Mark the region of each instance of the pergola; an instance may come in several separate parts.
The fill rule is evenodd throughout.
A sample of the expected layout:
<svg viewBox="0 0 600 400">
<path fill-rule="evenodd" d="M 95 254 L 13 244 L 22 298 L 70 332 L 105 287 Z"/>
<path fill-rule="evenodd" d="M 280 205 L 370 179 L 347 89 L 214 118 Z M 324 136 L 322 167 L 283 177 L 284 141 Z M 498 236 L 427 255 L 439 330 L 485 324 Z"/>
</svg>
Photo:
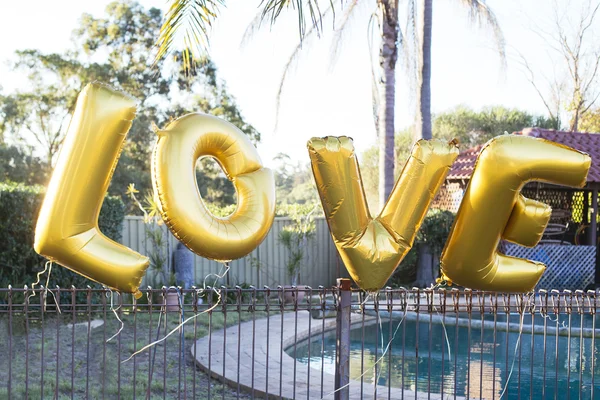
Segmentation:
<svg viewBox="0 0 600 400">
<path fill-rule="evenodd" d="M 547 244 L 596 246 L 595 285 L 600 286 L 600 258 L 598 254 L 598 227 L 597 220 L 598 208 L 598 191 L 600 187 L 600 134 L 558 131 L 535 128 L 527 128 L 517 134 L 547 139 L 576 149 L 588 153 L 592 159 L 592 164 L 589 172 L 586 187 L 582 188 L 570 188 L 536 182 L 532 182 L 523 187 L 522 194 L 526 197 L 544 202 L 552 207 L 553 211 L 549 226 L 540 245 Z M 434 207 L 445 209 L 456 212 L 473 171 L 476 159 L 483 145 L 479 145 L 462 152 L 455 161 L 438 195 L 434 201 Z"/>
</svg>

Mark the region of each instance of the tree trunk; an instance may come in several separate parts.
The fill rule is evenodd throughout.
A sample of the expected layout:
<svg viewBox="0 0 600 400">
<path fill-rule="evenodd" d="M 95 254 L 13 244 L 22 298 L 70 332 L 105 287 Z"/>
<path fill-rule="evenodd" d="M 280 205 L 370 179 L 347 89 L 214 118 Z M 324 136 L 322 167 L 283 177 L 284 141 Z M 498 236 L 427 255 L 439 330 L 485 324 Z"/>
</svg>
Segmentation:
<svg viewBox="0 0 600 400">
<path fill-rule="evenodd" d="M 394 148 L 394 140 L 395 128 L 394 123 L 395 101 L 395 77 L 397 57 L 398 25 L 398 0 L 378 0 L 378 11 L 380 23 L 381 42 L 380 46 L 379 59 L 381 70 L 381 78 L 379 92 L 380 97 L 378 115 L 379 165 L 379 208 L 382 208 L 393 188 L 394 182 L 395 153 Z"/>
<path fill-rule="evenodd" d="M 431 51 L 432 29 L 432 0 L 420 0 L 418 12 L 418 26 L 419 46 L 418 57 L 417 80 L 417 106 L 415 126 L 416 134 L 416 139 L 432 139 L 431 112 Z"/>
<path fill-rule="evenodd" d="M 575 132 L 578 130 L 578 126 L 580 117 L 580 110 L 581 106 L 579 106 L 574 110 L 574 114 L 571 122 L 570 131 Z"/>
<path fill-rule="evenodd" d="M 420 287 L 428 287 L 435 282 L 436 277 L 433 269 L 439 265 L 439 261 L 437 265 L 436 265 L 434 256 L 429 246 L 425 244 L 418 244 L 417 250 L 418 254 L 417 267 L 417 273 L 416 280 L 413 286 Z"/>
</svg>

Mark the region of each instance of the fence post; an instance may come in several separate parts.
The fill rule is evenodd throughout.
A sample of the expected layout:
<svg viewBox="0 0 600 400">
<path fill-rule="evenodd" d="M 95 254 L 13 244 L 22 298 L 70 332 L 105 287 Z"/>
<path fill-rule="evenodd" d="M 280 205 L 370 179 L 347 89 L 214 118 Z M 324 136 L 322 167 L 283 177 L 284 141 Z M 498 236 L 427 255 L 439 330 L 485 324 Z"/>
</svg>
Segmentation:
<svg viewBox="0 0 600 400">
<path fill-rule="evenodd" d="M 338 278 L 337 283 L 339 298 L 337 314 L 336 336 L 337 341 L 336 354 L 335 387 L 336 392 L 334 398 L 337 400 L 345 400 L 349 399 L 350 351 L 350 329 L 351 307 L 351 280 L 346 278 Z"/>
</svg>

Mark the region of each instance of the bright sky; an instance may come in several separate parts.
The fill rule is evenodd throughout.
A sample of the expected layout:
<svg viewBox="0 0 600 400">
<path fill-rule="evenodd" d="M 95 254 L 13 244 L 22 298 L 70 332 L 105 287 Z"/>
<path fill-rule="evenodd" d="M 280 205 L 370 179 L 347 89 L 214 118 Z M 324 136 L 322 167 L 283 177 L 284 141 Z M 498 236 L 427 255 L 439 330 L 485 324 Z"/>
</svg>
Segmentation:
<svg viewBox="0 0 600 400">
<path fill-rule="evenodd" d="M 367 22 L 374 3 L 365 0 L 349 27 L 339 59 L 333 66 L 330 62 L 331 23 L 322 39 L 315 39 L 305 43 L 302 56 L 289 78 L 282 99 L 279 127 L 275 133 L 275 99 L 283 67 L 298 40 L 297 23 L 293 14 L 283 19 L 272 29 L 267 26 L 245 47 L 240 47 L 240 41 L 246 27 L 256 14 L 259 0 L 230 0 L 212 32 L 210 54 L 219 69 L 220 77 L 226 80 L 230 92 L 236 97 L 246 119 L 264 135 L 259 151 L 266 165 L 272 165 L 271 158 L 281 151 L 295 159 L 307 162 L 306 142 L 311 136 L 346 135 L 353 137 L 358 150 L 362 151 L 375 143 L 376 137 L 372 118 L 371 77 L 367 37 Z M 541 38 L 534 33 L 534 24 L 541 24 L 551 16 L 551 3 L 531 0 L 488 0 L 488 4 L 495 12 L 505 35 L 509 55 L 507 68 L 502 71 L 489 32 L 471 25 L 467 11 L 455 0 L 435 0 L 433 13 L 432 86 L 432 112 L 440 112 L 463 103 L 474 108 L 497 104 L 524 109 L 536 113 L 545 113 L 543 104 L 528 81 L 515 55 L 518 51 L 527 56 L 533 66 L 543 73 L 551 74 L 553 62 L 549 62 Z M 84 11 L 100 17 L 110 0 L 31 0 L 27 1 L 0 1 L 0 14 L 3 22 L 0 27 L 0 83 L 5 93 L 19 88 L 25 79 L 8 70 L 6 63 L 16 49 L 35 48 L 47 52 L 60 52 L 71 46 L 70 35 Z M 412 106 L 402 71 L 399 71 L 397 90 L 397 130 L 412 123 Z M 143 5 L 167 8 L 167 0 L 140 0 Z"/>
</svg>

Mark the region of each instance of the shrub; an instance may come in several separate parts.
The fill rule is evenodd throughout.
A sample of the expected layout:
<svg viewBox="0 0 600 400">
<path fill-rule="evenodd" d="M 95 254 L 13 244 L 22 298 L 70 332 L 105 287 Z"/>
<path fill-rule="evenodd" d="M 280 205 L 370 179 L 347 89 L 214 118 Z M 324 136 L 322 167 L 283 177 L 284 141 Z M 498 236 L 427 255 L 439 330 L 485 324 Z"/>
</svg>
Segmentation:
<svg viewBox="0 0 600 400">
<path fill-rule="evenodd" d="M 322 208 L 320 203 L 290 204 L 284 204 L 280 203 L 276 205 L 275 215 L 278 217 L 293 217 L 306 215 L 310 213 L 314 216 L 323 216 Z M 219 206 L 212 203 L 205 203 L 210 212 L 219 217 L 225 217 L 233 213 L 238 205 L 234 204 L 224 206 Z"/>
<path fill-rule="evenodd" d="M 322 217 L 324 216 L 321 204 L 319 203 L 305 203 L 303 204 L 277 204 L 276 211 L 276 216 L 281 217 L 290 217 L 295 218 L 301 216 L 305 216 L 311 213 L 313 217 Z"/>
<path fill-rule="evenodd" d="M 29 186 L 13 183 L 0 183 L 0 248 L 0 287 L 6 287 L 10 284 L 16 287 L 30 286 L 36 279 L 36 274 L 42 270 L 45 259 L 34 252 L 33 245 L 36 220 L 44 197 L 45 188 L 41 186 Z M 112 239 L 117 241 L 121 239 L 125 207 L 119 197 L 107 196 L 102 207 L 99 220 L 99 225 L 103 233 Z M 55 267 L 52 272 L 50 286 L 58 285 L 64 288 L 74 285 L 79 288 L 83 288 L 88 285 L 92 286 L 93 282 L 63 267 Z"/>
<path fill-rule="evenodd" d="M 448 237 L 454 220 L 455 215 L 449 211 L 437 209 L 431 209 L 428 213 L 418 233 L 416 242 L 421 243 L 427 243 L 430 247 L 433 253 L 441 253 Z"/>
<path fill-rule="evenodd" d="M 438 209 L 431 209 L 427 214 L 418 232 L 417 237 L 413 246 L 390 279 L 387 284 L 392 287 L 410 284 L 415 281 L 418 262 L 418 255 L 417 246 L 421 243 L 425 243 L 429 245 L 433 254 L 441 255 L 441 252 L 449 235 L 455 215 L 452 212 Z"/>
</svg>

